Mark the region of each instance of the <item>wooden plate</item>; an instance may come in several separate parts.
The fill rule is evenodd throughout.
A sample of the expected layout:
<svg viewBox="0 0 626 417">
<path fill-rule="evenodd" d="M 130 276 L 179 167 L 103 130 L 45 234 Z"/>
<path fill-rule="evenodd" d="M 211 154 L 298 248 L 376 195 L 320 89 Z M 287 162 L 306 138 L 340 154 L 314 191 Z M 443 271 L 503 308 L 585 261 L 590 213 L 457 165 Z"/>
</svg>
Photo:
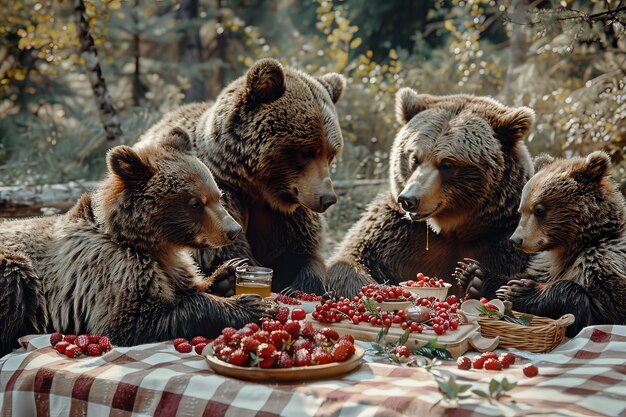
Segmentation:
<svg viewBox="0 0 626 417">
<path fill-rule="evenodd" d="M 267 369 L 252 367 L 241 367 L 224 362 L 214 357 L 212 353 L 205 356 L 210 367 L 217 373 L 225 376 L 257 382 L 273 382 L 302 381 L 327 378 L 345 374 L 356 369 L 361 365 L 364 354 L 363 348 L 355 345 L 355 353 L 351 358 L 344 362 L 334 362 L 329 364 L 287 368 L 283 369 Z"/>
</svg>

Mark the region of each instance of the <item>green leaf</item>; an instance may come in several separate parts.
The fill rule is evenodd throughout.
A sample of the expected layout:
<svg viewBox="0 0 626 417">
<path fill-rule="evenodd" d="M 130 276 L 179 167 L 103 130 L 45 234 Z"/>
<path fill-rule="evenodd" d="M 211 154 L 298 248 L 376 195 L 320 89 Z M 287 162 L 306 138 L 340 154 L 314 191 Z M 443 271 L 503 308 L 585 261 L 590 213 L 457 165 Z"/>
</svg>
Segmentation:
<svg viewBox="0 0 626 417">
<path fill-rule="evenodd" d="M 473 386 L 470 384 L 462 384 L 464 385 L 459 385 L 459 393 L 462 393 L 467 391 Z"/>
<path fill-rule="evenodd" d="M 519 323 L 525 326 L 529 326 L 531 323 L 534 317 L 533 315 L 529 314 L 522 314 L 518 317 Z"/>
<path fill-rule="evenodd" d="M 489 390 L 490 394 L 493 394 L 496 390 L 499 385 L 499 383 L 496 379 L 492 379 L 489 384 Z"/>
<path fill-rule="evenodd" d="M 379 343 L 375 342 L 372 342 L 371 345 L 374 350 L 378 353 L 381 353 L 385 351 L 384 346 Z"/>
<path fill-rule="evenodd" d="M 399 341 L 401 345 L 405 345 L 408 340 L 410 333 L 411 332 L 409 328 L 406 328 Z"/>
<path fill-rule="evenodd" d="M 513 389 L 517 386 L 517 382 L 509 382 L 507 378 L 503 378 L 503 379 L 501 382 L 501 384 L 504 390 L 509 391 Z"/>
<path fill-rule="evenodd" d="M 472 390 L 473 393 L 481 397 L 485 398 L 489 398 L 489 395 L 483 391 L 481 390 Z"/>
</svg>

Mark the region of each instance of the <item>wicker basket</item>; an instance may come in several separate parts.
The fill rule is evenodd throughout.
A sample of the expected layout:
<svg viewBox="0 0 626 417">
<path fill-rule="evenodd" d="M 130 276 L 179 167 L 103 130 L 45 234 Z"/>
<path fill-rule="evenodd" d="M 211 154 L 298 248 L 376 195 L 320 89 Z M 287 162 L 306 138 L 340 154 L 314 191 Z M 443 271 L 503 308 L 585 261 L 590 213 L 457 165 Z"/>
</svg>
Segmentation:
<svg viewBox="0 0 626 417">
<path fill-rule="evenodd" d="M 575 321 L 575 317 L 571 314 L 566 314 L 556 320 L 544 317 L 534 316 L 529 326 L 525 326 L 500 320 L 484 318 L 478 320 L 481 330 L 482 336 L 492 338 L 499 336 L 500 340 L 499 347 L 508 348 L 515 348 L 536 353 L 542 353 L 551 351 L 561 343 L 565 334 L 566 327 Z"/>
</svg>

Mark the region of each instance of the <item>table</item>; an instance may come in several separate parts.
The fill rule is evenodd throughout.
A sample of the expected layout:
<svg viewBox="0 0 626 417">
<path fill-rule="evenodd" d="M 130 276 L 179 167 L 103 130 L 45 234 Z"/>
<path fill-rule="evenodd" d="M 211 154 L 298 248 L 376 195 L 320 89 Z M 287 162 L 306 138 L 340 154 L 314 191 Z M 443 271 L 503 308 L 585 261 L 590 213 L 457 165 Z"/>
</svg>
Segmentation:
<svg viewBox="0 0 626 417">
<path fill-rule="evenodd" d="M 142 345 L 130 348 L 115 348 L 102 357 L 71 359 L 57 353 L 49 344 L 49 335 L 26 337 L 26 347 L 0 359 L 0 407 L 2 416 L 118 416 L 122 417 L 157 416 L 234 416 L 238 417 L 305 416 L 337 416 L 342 417 L 451 415 L 455 416 L 550 415 L 558 416 L 601 415 L 615 416 L 626 415 L 626 326 L 604 326 L 587 327 L 576 337 L 566 342 L 549 354 L 533 354 L 515 351 L 539 366 L 540 375 L 534 378 L 525 378 L 519 365 L 500 372 L 458 370 L 453 362 L 447 361 L 437 368 L 439 373 L 455 376 L 458 383 L 471 383 L 477 388 L 485 389 L 491 378 L 506 378 L 519 382 L 510 396 L 493 403 L 475 397 L 456 404 L 442 402 L 432 407 L 441 397 L 432 374 L 420 368 L 412 368 L 391 364 L 387 359 L 367 353 L 364 363 L 358 370 L 339 379 L 296 384 L 258 384 L 226 378 L 212 372 L 203 358 L 193 353 L 181 354 L 175 351 L 171 342 Z"/>
</svg>

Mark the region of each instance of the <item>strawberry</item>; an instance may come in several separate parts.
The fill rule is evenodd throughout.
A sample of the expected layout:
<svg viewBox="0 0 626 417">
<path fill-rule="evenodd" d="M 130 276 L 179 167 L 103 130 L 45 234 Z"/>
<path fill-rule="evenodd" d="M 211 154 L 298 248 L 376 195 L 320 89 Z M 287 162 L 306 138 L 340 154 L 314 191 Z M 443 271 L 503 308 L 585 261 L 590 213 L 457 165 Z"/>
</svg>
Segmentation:
<svg viewBox="0 0 626 417">
<path fill-rule="evenodd" d="M 355 342 L 355 340 L 353 336 L 349 334 L 345 334 L 347 335 L 342 336 L 338 339 L 336 343 L 341 343 L 344 341 L 351 343 L 349 344 L 354 344 Z"/>
<path fill-rule="evenodd" d="M 261 330 L 256 332 L 256 333 L 251 336 L 262 343 L 264 343 L 269 342 L 270 338 L 270 331 Z M 280 326 L 279 328 L 273 329 L 276 330 L 280 330 Z"/>
<path fill-rule="evenodd" d="M 287 331 L 283 330 L 276 330 L 271 332 L 270 337 L 270 341 L 277 349 L 282 350 L 286 349 L 288 347 L 291 336 Z"/>
<path fill-rule="evenodd" d="M 72 358 L 76 358 L 80 356 L 81 354 L 81 350 L 78 346 L 73 344 L 69 344 L 66 348 L 64 352 L 67 357 Z"/>
<path fill-rule="evenodd" d="M 82 335 L 78 336 L 75 341 L 75 344 L 81 351 L 86 352 L 88 345 L 90 344 L 88 335 Z"/>
<path fill-rule="evenodd" d="M 301 327 L 299 322 L 291 320 L 288 320 L 287 322 L 283 324 L 282 329 L 290 334 L 291 336 L 294 340 L 298 339 L 300 332 Z"/>
<path fill-rule="evenodd" d="M 237 330 L 232 327 L 227 327 L 222 330 L 222 334 L 224 337 L 225 341 L 227 344 L 230 343 L 231 338 L 237 333 Z"/>
<path fill-rule="evenodd" d="M 62 341 L 64 336 L 61 333 L 57 332 L 50 335 L 50 342 L 52 346 L 54 346 L 58 343 Z"/>
<path fill-rule="evenodd" d="M 294 366 L 294 362 L 293 359 L 289 353 L 285 351 L 280 351 L 282 352 L 277 352 L 277 357 L 276 364 L 277 368 L 290 368 Z"/>
<path fill-rule="evenodd" d="M 240 347 L 244 352 L 256 352 L 257 347 L 262 343 L 258 340 L 251 336 L 246 336 L 241 340 Z"/>
<path fill-rule="evenodd" d="M 229 362 L 233 365 L 240 366 L 248 366 L 249 364 L 249 354 L 240 349 L 237 349 L 231 354 L 229 358 Z"/>
<path fill-rule="evenodd" d="M 513 365 L 515 362 L 516 358 L 515 354 L 514 354 L 510 352 L 505 352 L 501 357 L 501 362 L 503 357 L 509 364 L 509 365 Z"/>
<path fill-rule="evenodd" d="M 538 369 L 535 365 L 531 364 L 529 364 L 525 366 L 524 365 L 523 372 L 526 377 L 533 377 L 538 375 Z"/>
<path fill-rule="evenodd" d="M 320 364 L 318 365 L 326 364 L 332 362 L 332 358 L 326 349 L 325 349 L 321 347 L 316 347 L 313 351 L 311 355 L 311 364 Z"/>
<path fill-rule="evenodd" d="M 102 352 L 108 352 L 110 349 L 111 351 L 111 345 L 109 337 L 105 336 L 101 336 L 98 343 L 100 347 Z"/>
<path fill-rule="evenodd" d="M 457 360 L 457 365 L 458 369 L 467 370 L 471 369 L 472 365 L 472 362 L 468 357 L 464 356 L 460 356 Z"/>
<path fill-rule="evenodd" d="M 323 334 L 328 339 L 333 340 L 335 341 L 339 339 L 339 335 L 336 330 L 326 327 L 319 330 L 319 333 Z"/>
<path fill-rule="evenodd" d="M 244 326 L 244 327 L 249 328 L 253 331 L 253 333 L 258 331 L 259 329 L 259 325 L 256 323 L 249 323 Z"/>
<path fill-rule="evenodd" d="M 311 361 L 311 355 L 308 350 L 304 349 L 298 349 L 295 353 L 294 358 L 294 362 L 295 366 L 306 366 L 310 365 Z"/>
<path fill-rule="evenodd" d="M 307 321 L 304 321 L 300 322 L 300 331 L 302 335 L 303 336 L 307 338 L 313 338 L 316 333 L 312 323 Z"/>
<path fill-rule="evenodd" d="M 87 334 L 87 335 L 89 339 L 89 344 L 99 344 L 99 342 L 100 336 L 89 334 Z"/>
<path fill-rule="evenodd" d="M 503 369 L 505 369 L 509 368 L 510 364 L 510 359 L 504 355 L 501 355 L 498 359 L 501 364 Z"/>
<path fill-rule="evenodd" d="M 75 341 L 77 337 L 77 335 L 73 334 L 68 334 L 70 335 L 66 335 L 63 337 L 63 341 L 65 341 L 69 343 L 69 344 L 73 344 Z"/>
<path fill-rule="evenodd" d="M 263 343 L 258 346 L 256 353 L 260 361 L 259 363 L 259 367 L 264 368 L 270 368 L 274 363 L 276 359 L 275 353 L 276 349 L 273 344 Z"/>
<path fill-rule="evenodd" d="M 328 338 L 323 334 L 321 333 L 317 333 L 314 337 L 313 339 L 317 345 L 322 345 L 327 342 L 328 342 Z"/>
<path fill-rule="evenodd" d="M 275 316 L 275 320 L 279 321 L 280 323 L 284 323 L 288 320 L 290 312 L 290 309 L 287 307 L 279 307 L 278 311 Z"/>
<path fill-rule="evenodd" d="M 206 344 L 207 343 L 207 339 L 205 337 L 201 336 L 196 336 L 191 340 L 190 344 L 193 346 L 196 346 L 197 344 L 202 343 Z"/>
<path fill-rule="evenodd" d="M 488 370 L 499 371 L 502 369 L 502 365 L 499 361 L 498 359 L 492 358 L 488 358 L 484 363 L 484 369 Z"/>
<path fill-rule="evenodd" d="M 203 355 L 202 354 L 203 349 L 207 346 L 207 343 L 197 343 L 194 348 L 195 352 L 199 355 Z"/>
<path fill-rule="evenodd" d="M 234 349 L 228 346 L 224 346 L 215 352 L 215 354 L 220 360 L 228 362 L 228 358 L 234 351 Z"/>
<path fill-rule="evenodd" d="M 226 346 L 225 340 L 223 336 L 224 335 L 219 335 L 218 337 L 214 339 L 213 344 L 214 350 L 217 351 L 217 350 L 222 348 L 222 347 Z"/>
<path fill-rule="evenodd" d="M 192 351 L 192 345 L 187 342 L 183 342 L 176 346 L 176 350 L 181 353 L 188 353 Z"/>
<path fill-rule="evenodd" d="M 490 359 L 498 359 L 498 355 L 494 352 L 485 352 L 480 356 L 483 357 L 485 360 Z"/>
<path fill-rule="evenodd" d="M 87 348 L 88 355 L 91 356 L 101 356 L 102 352 L 100 345 L 95 343 L 90 343 Z"/>
<path fill-rule="evenodd" d="M 333 346 L 331 353 L 333 361 L 340 362 L 344 361 L 348 359 L 355 353 L 355 349 L 354 345 L 347 343 L 341 343 Z"/>
<path fill-rule="evenodd" d="M 472 364 L 473 368 L 476 369 L 482 369 L 485 361 L 486 360 L 484 357 L 480 356 L 475 356 L 473 361 Z"/>
<path fill-rule="evenodd" d="M 178 338 L 173 341 L 173 343 L 175 348 L 177 349 L 180 344 L 188 342 L 187 341 L 187 339 L 183 338 Z"/>
<path fill-rule="evenodd" d="M 282 323 L 277 320 L 273 320 L 269 319 L 271 320 L 267 320 L 262 323 L 262 330 L 265 331 L 270 332 L 276 330 L 281 330 L 282 328 Z"/>
<path fill-rule="evenodd" d="M 409 348 L 408 347 L 404 345 L 400 345 L 395 348 L 394 352 L 397 356 L 402 357 L 409 357 L 411 353 Z"/>
<path fill-rule="evenodd" d="M 304 320 L 306 317 L 306 313 L 303 309 L 299 308 L 294 308 L 291 313 L 291 319 L 294 320 Z"/>
<path fill-rule="evenodd" d="M 485 298 L 486 297 L 481 297 L 483 298 L 480 298 L 480 302 L 483 304 L 485 304 L 489 302 L 490 301 Z"/>
<path fill-rule="evenodd" d="M 246 335 L 245 335 L 241 333 L 237 332 L 230 338 L 229 345 L 234 346 L 239 346 L 240 342 Z"/>
<path fill-rule="evenodd" d="M 299 339 L 293 343 L 292 348 L 294 352 L 300 349 L 305 349 L 309 351 L 310 352 L 312 352 L 316 346 L 314 341 L 309 339 Z"/>
<path fill-rule="evenodd" d="M 488 310 L 491 310 L 498 311 L 498 307 L 491 303 L 488 302 L 484 304 L 484 308 Z"/>
<path fill-rule="evenodd" d="M 62 342 L 58 342 L 55 346 L 55 348 L 59 354 L 65 354 L 66 349 L 70 344 L 69 342 L 65 341 L 60 341 Z"/>
</svg>

